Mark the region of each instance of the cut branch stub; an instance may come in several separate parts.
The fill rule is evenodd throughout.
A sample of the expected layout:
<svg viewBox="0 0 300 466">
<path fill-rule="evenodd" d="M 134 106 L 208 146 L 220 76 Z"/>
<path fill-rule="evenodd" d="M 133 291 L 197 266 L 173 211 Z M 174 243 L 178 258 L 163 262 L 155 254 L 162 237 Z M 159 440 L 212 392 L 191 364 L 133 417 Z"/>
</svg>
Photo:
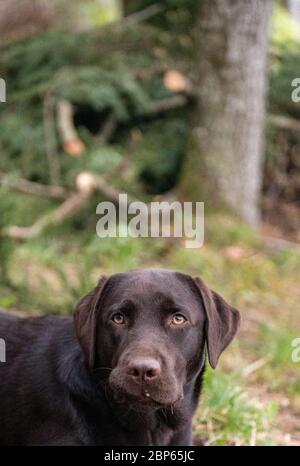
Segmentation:
<svg viewBox="0 0 300 466">
<path fill-rule="evenodd" d="M 63 143 L 63 147 L 65 152 L 69 155 L 76 157 L 81 156 L 85 150 L 85 145 L 79 137 L 76 130 L 73 119 L 73 107 L 71 103 L 67 100 L 63 100 L 58 102 L 57 107 L 57 123 L 58 127 Z"/>
</svg>

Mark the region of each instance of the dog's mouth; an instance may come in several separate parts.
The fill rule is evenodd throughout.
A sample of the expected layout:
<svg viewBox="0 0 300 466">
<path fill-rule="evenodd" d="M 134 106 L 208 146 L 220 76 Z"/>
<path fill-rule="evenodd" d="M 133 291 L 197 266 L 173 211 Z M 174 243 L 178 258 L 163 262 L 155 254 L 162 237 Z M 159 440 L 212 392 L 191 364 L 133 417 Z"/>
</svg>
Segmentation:
<svg viewBox="0 0 300 466">
<path fill-rule="evenodd" d="M 113 398 L 118 403 L 131 406 L 140 410 L 146 410 L 150 408 L 154 410 L 167 407 L 173 405 L 183 398 L 183 384 L 176 375 L 169 372 L 158 378 L 136 378 L 117 366 L 111 372 L 108 379 L 108 385 Z"/>
<path fill-rule="evenodd" d="M 139 394 L 134 394 L 130 392 L 123 390 L 118 389 L 120 390 L 114 390 L 113 393 L 114 400 L 122 404 L 130 403 L 132 405 L 157 406 L 157 407 L 162 406 L 165 404 L 151 396 L 149 392 L 149 391 L 142 392 Z"/>
<path fill-rule="evenodd" d="M 111 388 L 114 400 L 120 404 L 128 404 L 132 407 L 136 407 L 139 410 L 146 410 L 150 408 L 155 409 L 165 408 L 173 405 L 182 399 L 182 395 L 175 397 L 169 393 L 162 393 L 164 392 L 157 393 L 157 391 L 153 392 L 150 388 L 146 387 L 142 387 L 138 390 L 133 391 L 128 388 L 124 387 L 116 386 L 113 384 Z"/>
</svg>

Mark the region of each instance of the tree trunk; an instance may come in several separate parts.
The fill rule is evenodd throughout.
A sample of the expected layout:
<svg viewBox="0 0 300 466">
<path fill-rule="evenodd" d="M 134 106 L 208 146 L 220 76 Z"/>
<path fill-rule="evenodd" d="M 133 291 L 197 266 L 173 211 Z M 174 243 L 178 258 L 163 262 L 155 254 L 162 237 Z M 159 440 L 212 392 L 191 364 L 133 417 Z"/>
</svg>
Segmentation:
<svg viewBox="0 0 300 466">
<path fill-rule="evenodd" d="M 271 9 L 271 0 L 201 0 L 196 40 L 197 50 L 197 105 L 193 120 L 193 127 L 181 184 L 181 190 L 183 197 L 208 203 L 217 206 L 228 207 L 239 214 L 242 219 L 255 226 L 259 221 L 259 198 L 261 186 L 262 136 L 265 113 L 267 37 L 268 39 L 268 21 Z"/>
<path fill-rule="evenodd" d="M 299 21 L 300 19 L 300 1 L 298 0 L 287 0 L 287 7 L 289 12 L 293 18 L 297 21 Z"/>
</svg>

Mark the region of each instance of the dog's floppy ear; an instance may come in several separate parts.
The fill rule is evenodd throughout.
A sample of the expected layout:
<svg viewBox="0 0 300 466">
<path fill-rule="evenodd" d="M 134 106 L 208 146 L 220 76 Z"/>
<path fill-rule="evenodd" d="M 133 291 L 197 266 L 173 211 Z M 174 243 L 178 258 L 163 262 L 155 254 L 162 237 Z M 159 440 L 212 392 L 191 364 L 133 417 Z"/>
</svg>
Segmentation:
<svg viewBox="0 0 300 466">
<path fill-rule="evenodd" d="M 98 307 L 101 295 L 108 280 L 106 277 L 101 277 L 97 286 L 89 293 L 81 298 L 76 307 L 74 315 L 74 322 L 76 334 L 84 354 L 87 365 L 92 370 L 94 366 L 95 358 L 96 334 L 96 323 Z"/>
<path fill-rule="evenodd" d="M 201 279 L 197 277 L 193 280 L 201 296 L 207 319 L 206 336 L 209 362 L 212 368 L 216 367 L 220 355 L 233 339 L 238 329 L 240 321 L 240 315 L 238 311 L 232 307 L 217 293 L 209 289 Z"/>
</svg>

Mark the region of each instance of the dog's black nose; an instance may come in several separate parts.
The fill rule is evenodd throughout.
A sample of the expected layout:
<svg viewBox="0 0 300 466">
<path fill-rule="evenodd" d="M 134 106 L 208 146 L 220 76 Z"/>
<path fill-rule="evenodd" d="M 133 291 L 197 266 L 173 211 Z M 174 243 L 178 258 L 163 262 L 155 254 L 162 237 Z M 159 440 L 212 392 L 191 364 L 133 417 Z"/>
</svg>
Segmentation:
<svg viewBox="0 0 300 466">
<path fill-rule="evenodd" d="M 152 358 L 148 357 L 140 357 L 132 359 L 129 363 L 127 370 L 127 374 L 137 382 L 143 382 L 141 381 L 151 382 L 155 380 L 160 376 L 161 372 L 161 368 L 160 363 L 156 360 Z"/>
</svg>

